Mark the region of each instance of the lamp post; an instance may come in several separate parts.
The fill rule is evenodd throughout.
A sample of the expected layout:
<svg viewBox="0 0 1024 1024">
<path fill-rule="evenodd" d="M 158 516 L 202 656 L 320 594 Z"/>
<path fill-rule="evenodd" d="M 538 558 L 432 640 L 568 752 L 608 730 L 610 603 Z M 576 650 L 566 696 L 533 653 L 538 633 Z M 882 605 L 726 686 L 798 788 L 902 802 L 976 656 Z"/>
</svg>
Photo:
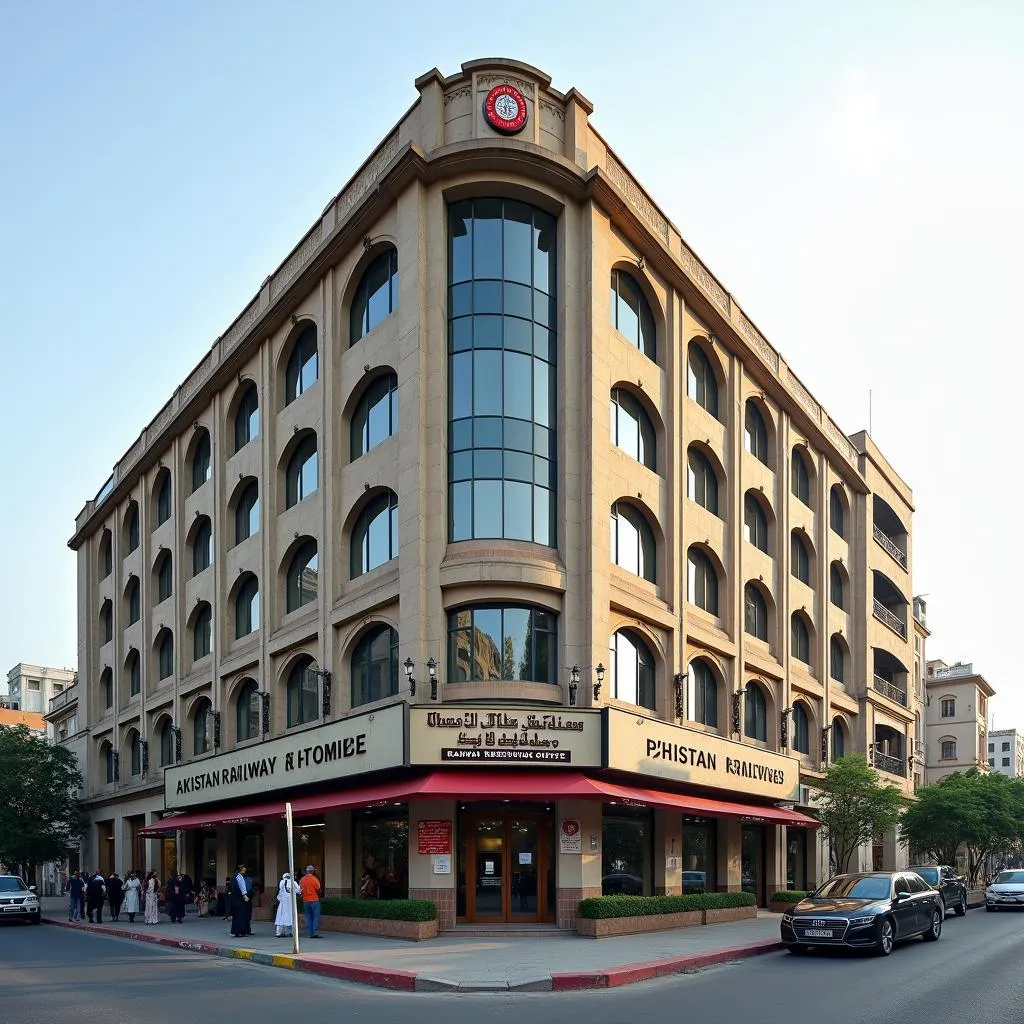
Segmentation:
<svg viewBox="0 0 1024 1024">
<path fill-rule="evenodd" d="M 676 718 L 681 720 L 685 717 L 686 709 L 686 683 L 688 680 L 688 674 L 680 673 L 676 673 L 674 677 L 675 703 L 675 710 Z"/>
<path fill-rule="evenodd" d="M 596 681 L 593 685 L 593 699 L 595 703 L 599 700 L 601 690 L 606 670 L 603 663 L 599 663 L 594 670 Z"/>
<path fill-rule="evenodd" d="M 331 708 L 332 686 L 332 673 L 328 670 L 318 668 L 309 670 L 317 677 L 322 679 L 321 704 L 321 717 L 325 720 L 330 716 Z"/>
<path fill-rule="evenodd" d="M 414 664 L 411 657 L 407 657 L 403 665 L 403 667 L 408 684 L 410 697 L 415 697 L 416 691 L 416 681 L 413 676 Z"/>
<path fill-rule="evenodd" d="M 271 696 L 268 691 L 259 691 L 258 694 L 261 704 L 261 733 L 264 740 L 269 735 L 270 727 L 270 714 Z"/>
<path fill-rule="evenodd" d="M 180 728 L 173 724 L 171 731 L 174 743 L 174 763 L 177 764 L 181 762 L 182 750 L 182 737 Z"/>
<path fill-rule="evenodd" d="M 575 707 L 577 703 L 577 695 L 579 683 L 580 671 L 578 665 L 574 664 L 570 670 L 569 693 L 569 707 Z"/>
<path fill-rule="evenodd" d="M 221 743 L 221 713 L 211 709 L 208 714 L 209 719 L 212 723 L 212 740 L 214 749 L 219 748 Z"/>
<path fill-rule="evenodd" d="M 788 719 L 795 709 L 791 706 L 782 710 L 780 714 L 780 748 L 784 748 L 788 749 Z"/>
<path fill-rule="evenodd" d="M 427 663 L 427 667 L 430 679 L 430 693 L 432 701 L 436 701 L 438 698 L 437 663 L 432 656 Z"/>
</svg>

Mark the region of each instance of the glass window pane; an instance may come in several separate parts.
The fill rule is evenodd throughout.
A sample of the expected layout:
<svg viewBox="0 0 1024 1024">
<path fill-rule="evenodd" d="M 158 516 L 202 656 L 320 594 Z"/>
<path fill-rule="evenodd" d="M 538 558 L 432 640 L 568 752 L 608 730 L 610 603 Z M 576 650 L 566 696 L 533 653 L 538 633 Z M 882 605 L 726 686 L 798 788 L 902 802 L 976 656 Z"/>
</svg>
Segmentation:
<svg viewBox="0 0 1024 1024">
<path fill-rule="evenodd" d="M 450 274 L 452 282 L 468 281 L 472 276 L 472 254 L 473 232 L 472 203 L 467 201 L 452 204 L 449 211 L 450 262 Z"/>
<path fill-rule="evenodd" d="M 474 352 L 473 377 L 474 416 L 502 415 L 502 355 L 500 351 L 478 350 Z"/>
<path fill-rule="evenodd" d="M 450 534 L 452 541 L 467 540 L 473 536 L 472 523 L 472 496 L 473 484 L 467 481 L 452 484 L 450 488 L 450 501 L 451 519 Z"/>
<path fill-rule="evenodd" d="M 532 485 L 508 480 L 504 484 L 504 525 L 503 536 L 508 539 L 529 541 L 533 540 L 533 530 L 531 500 Z"/>
<path fill-rule="evenodd" d="M 530 284 L 532 273 L 533 225 L 532 209 L 523 203 L 506 200 L 504 214 L 504 279 Z"/>
<path fill-rule="evenodd" d="M 530 419 L 532 415 L 532 387 L 531 372 L 533 359 L 529 356 L 507 351 L 504 354 L 504 415 L 521 419 Z"/>
<path fill-rule="evenodd" d="M 501 679 L 502 658 L 501 654 L 503 642 L 502 627 L 502 613 L 500 609 L 476 609 L 473 613 L 473 627 L 472 678 L 479 680 L 492 680 Z"/>
<path fill-rule="evenodd" d="M 479 199 L 474 202 L 473 274 L 476 279 L 487 278 L 501 279 L 502 274 L 502 201 L 494 199 Z"/>
<path fill-rule="evenodd" d="M 474 509 L 473 526 L 474 536 L 478 538 L 502 538 L 502 481 L 477 480 L 474 484 L 473 499 Z"/>
<path fill-rule="evenodd" d="M 530 630 L 531 616 L 528 608 L 505 608 L 503 616 L 502 663 L 502 678 L 507 680 L 530 679 L 529 660 L 533 655 L 528 650 L 530 643 Z"/>
</svg>

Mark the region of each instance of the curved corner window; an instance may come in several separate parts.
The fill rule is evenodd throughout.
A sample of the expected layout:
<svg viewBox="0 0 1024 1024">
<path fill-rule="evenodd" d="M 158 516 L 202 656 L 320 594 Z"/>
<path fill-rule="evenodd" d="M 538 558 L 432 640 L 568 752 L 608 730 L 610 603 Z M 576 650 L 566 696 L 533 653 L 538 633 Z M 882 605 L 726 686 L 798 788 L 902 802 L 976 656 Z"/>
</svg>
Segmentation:
<svg viewBox="0 0 1024 1024">
<path fill-rule="evenodd" d="M 350 346 L 372 331 L 398 307 L 398 270 L 397 251 L 389 249 L 372 261 L 364 273 L 354 295 L 350 315 Z"/>
<path fill-rule="evenodd" d="M 719 416 L 719 386 L 711 361 L 702 346 L 695 341 L 691 341 L 688 350 L 688 359 L 687 392 L 688 396 L 717 420 Z"/>
<path fill-rule="evenodd" d="M 398 382 L 396 373 L 389 373 L 377 378 L 366 387 L 352 416 L 350 457 L 353 462 L 393 435 L 398 430 Z"/>
<path fill-rule="evenodd" d="M 318 484 L 318 464 L 317 439 L 315 434 L 308 434 L 298 445 L 290 458 L 286 472 L 286 508 L 290 508 L 316 491 Z"/>
<path fill-rule="evenodd" d="M 352 697 L 351 702 L 353 707 L 397 695 L 399 682 L 398 632 L 389 626 L 381 624 L 371 628 L 358 643 L 352 655 L 351 664 Z"/>
<path fill-rule="evenodd" d="M 449 682 L 517 680 L 557 684 L 557 616 L 548 610 L 537 607 L 509 605 L 479 605 L 450 612 L 448 618 L 448 646 Z"/>
<path fill-rule="evenodd" d="M 254 575 L 249 574 L 240 587 L 235 597 L 235 638 L 240 639 L 257 631 L 260 626 L 260 602 L 258 581 Z"/>
<path fill-rule="evenodd" d="M 656 332 L 654 318 L 649 305 L 637 281 L 628 273 L 616 269 L 611 272 L 611 295 L 610 304 L 612 324 L 631 344 L 654 362 L 657 358 Z"/>
<path fill-rule="evenodd" d="M 652 471 L 657 471 L 656 433 L 649 416 L 640 401 L 626 389 L 616 388 L 611 390 L 611 407 L 610 411 L 611 437 L 612 444 Z"/>
<path fill-rule="evenodd" d="M 194 492 L 212 477 L 212 448 L 210 434 L 206 429 L 202 428 L 193 453 L 192 462 L 192 491 Z"/>
<path fill-rule="evenodd" d="M 255 384 L 249 384 L 239 401 L 234 420 L 234 449 L 236 453 L 259 435 L 259 407 L 258 392 Z"/>
<path fill-rule="evenodd" d="M 316 601 L 318 592 L 318 556 L 317 541 L 308 538 L 296 550 L 290 562 L 286 579 L 286 611 L 291 612 Z"/>
<path fill-rule="evenodd" d="M 610 515 L 612 561 L 621 568 L 652 583 L 656 582 L 656 543 L 654 533 L 645 516 L 640 510 L 626 502 L 617 502 L 612 506 Z"/>
<path fill-rule="evenodd" d="M 289 674 L 286 686 L 287 720 L 287 728 L 314 722 L 319 718 L 319 680 L 317 664 L 310 656 L 303 656 L 295 664 Z"/>
<path fill-rule="evenodd" d="M 655 676 L 654 659 L 649 647 L 637 633 L 628 629 L 621 629 L 613 634 L 610 641 L 610 689 L 612 698 L 652 710 L 656 709 Z"/>
<path fill-rule="evenodd" d="M 691 546 L 688 553 L 688 600 L 692 604 L 715 616 L 719 615 L 719 597 L 718 574 L 709 556 L 697 546 Z"/>
<path fill-rule="evenodd" d="M 317 331 L 315 326 L 309 325 L 303 329 L 294 343 L 286 366 L 285 383 L 285 405 L 290 404 L 307 391 L 317 381 L 318 375 Z"/>
<path fill-rule="evenodd" d="M 767 742 L 767 703 L 762 689 L 755 683 L 751 681 L 746 684 L 744 695 L 744 735 L 749 738 L 763 742 Z"/>
<path fill-rule="evenodd" d="M 351 544 L 350 578 L 353 579 L 382 565 L 399 555 L 399 525 L 397 496 L 392 491 L 387 491 L 370 500 L 360 514 L 353 528 Z"/>
</svg>

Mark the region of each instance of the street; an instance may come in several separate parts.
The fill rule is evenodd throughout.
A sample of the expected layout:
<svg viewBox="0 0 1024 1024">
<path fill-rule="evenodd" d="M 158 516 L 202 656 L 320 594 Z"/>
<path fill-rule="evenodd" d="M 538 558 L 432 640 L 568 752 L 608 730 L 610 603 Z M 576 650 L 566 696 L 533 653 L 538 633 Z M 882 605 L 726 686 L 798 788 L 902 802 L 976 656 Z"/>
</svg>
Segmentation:
<svg viewBox="0 0 1024 1024">
<path fill-rule="evenodd" d="M 965 919 L 948 918 L 940 943 L 909 942 L 887 959 L 839 952 L 798 959 L 784 953 L 608 991 L 558 994 L 444 995 L 396 993 L 294 974 L 285 970 L 177 951 L 55 927 L 0 926 L 0 1022 L 14 1024 L 73 1021 L 77 1024 L 133 1024 L 140 1019 L 159 1024 L 197 1024 L 242 1018 L 249 1024 L 276 1023 L 299 1014 L 309 1024 L 336 1020 L 339 1008 L 377 1024 L 405 1024 L 412 1013 L 425 1022 L 476 1024 L 482 1014 L 511 1023 L 527 1013 L 535 1024 L 623 1024 L 640 1019 L 673 1019 L 685 1002 L 688 1016 L 705 1024 L 733 1024 L 744 1019 L 759 1024 L 789 1024 L 795 1013 L 837 1024 L 899 1019 L 902 1024 L 951 1019 L 959 1024 L 1024 1021 L 1024 914 L 973 912 Z"/>
</svg>

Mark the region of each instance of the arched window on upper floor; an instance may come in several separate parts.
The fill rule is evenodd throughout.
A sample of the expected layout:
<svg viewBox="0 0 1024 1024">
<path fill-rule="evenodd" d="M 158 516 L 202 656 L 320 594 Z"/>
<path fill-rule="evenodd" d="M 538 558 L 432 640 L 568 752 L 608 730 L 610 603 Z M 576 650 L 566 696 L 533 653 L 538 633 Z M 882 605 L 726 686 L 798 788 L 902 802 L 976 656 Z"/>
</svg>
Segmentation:
<svg viewBox="0 0 1024 1024">
<path fill-rule="evenodd" d="M 708 727 L 718 728 L 718 697 L 719 691 L 717 679 L 713 670 L 706 660 L 697 657 L 690 665 L 694 699 L 693 720 Z"/>
<path fill-rule="evenodd" d="M 105 579 L 111 575 L 113 567 L 113 559 L 112 538 L 109 530 L 104 530 L 100 538 L 99 551 L 99 571 L 100 579 Z"/>
<path fill-rule="evenodd" d="M 130 766 L 131 776 L 136 777 L 141 776 L 143 767 L 142 748 L 142 742 L 139 734 L 136 730 L 132 730 L 129 737 L 129 744 L 131 756 L 131 764 Z"/>
<path fill-rule="evenodd" d="M 248 573 L 243 576 L 235 597 L 235 638 L 240 639 L 257 631 L 260 627 L 260 600 L 258 580 L 254 574 Z"/>
<path fill-rule="evenodd" d="M 213 546 L 212 527 L 209 517 L 201 516 L 198 520 L 193 532 L 192 543 L 192 576 L 196 576 L 210 566 L 213 560 Z"/>
<path fill-rule="evenodd" d="M 744 689 L 744 735 L 748 738 L 767 743 L 767 702 L 763 689 L 756 683 L 749 680 Z"/>
<path fill-rule="evenodd" d="M 633 277 L 626 272 L 616 269 L 611 272 L 611 316 L 613 327 L 635 347 L 653 361 L 657 361 L 657 349 L 655 323 L 651 309 L 639 285 Z"/>
<path fill-rule="evenodd" d="M 290 508 L 316 491 L 318 486 L 318 456 L 316 435 L 311 432 L 304 437 L 296 447 L 291 456 L 286 469 L 286 508 Z"/>
<path fill-rule="evenodd" d="M 235 541 L 236 545 L 259 532 L 260 524 L 259 487 L 257 480 L 251 480 L 243 489 L 236 500 L 234 512 L 235 528 Z"/>
<path fill-rule="evenodd" d="M 126 600 L 127 622 L 129 626 L 134 624 L 139 621 L 141 614 L 141 593 L 139 579 L 133 575 L 129 580 L 126 590 Z"/>
<path fill-rule="evenodd" d="M 810 630 L 803 614 L 799 612 L 794 612 L 791 617 L 791 652 L 794 659 L 808 665 L 811 661 L 811 647 Z"/>
<path fill-rule="evenodd" d="M 691 341 L 688 348 L 687 375 L 687 392 L 690 398 L 707 411 L 714 419 L 719 419 L 719 384 L 710 359 L 702 346 L 695 341 Z"/>
<path fill-rule="evenodd" d="M 354 293 L 350 314 L 350 346 L 372 331 L 398 307 L 398 262 L 396 249 L 389 248 L 370 263 L 363 275 Z"/>
<path fill-rule="evenodd" d="M 385 491 L 370 499 L 362 510 L 353 527 L 350 549 L 350 578 L 355 579 L 359 576 L 376 568 L 397 557 L 399 552 L 399 521 L 397 495 L 390 491 Z"/>
<path fill-rule="evenodd" d="M 307 391 L 318 380 L 317 328 L 312 324 L 308 324 L 299 334 L 293 343 L 286 367 L 285 380 L 285 398 L 284 405 L 288 405 Z"/>
<path fill-rule="evenodd" d="M 830 526 L 833 532 L 841 537 L 846 538 L 846 502 L 842 487 L 838 484 L 834 484 L 830 492 Z"/>
<path fill-rule="evenodd" d="M 135 696 L 141 693 L 141 660 L 137 650 L 131 649 L 128 654 L 126 660 L 126 668 L 129 679 L 129 690 L 130 696 Z"/>
<path fill-rule="evenodd" d="M 299 544 L 292 556 L 286 575 L 286 611 L 291 612 L 316 601 L 318 592 L 318 551 L 316 539 L 307 538 Z"/>
<path fill-rule="evenodd" d="M 649 647 L 636 631 L 621 628 L 610 637 L 610 661 L 611 669 L 610 690 L 613 698 L 624 702 L 654 710 L 656 706 L 655 667 L 654 659 Z"/>
<path fill-rule="evenodd" d="M 160 767 L 166 767 L 172 765 L 176 762 L 175 753 L 175 741 L 173 725 L 170 719 L 165 719 L 159 731 L 160 751 Z"/>
<path fill-rule="evenodd" d="M 100 691 L 103 695 L 104 709 L 112 709 L 114 701 L 114 683 L 112 670 L 107 666 L 101 673 L 100 678 Z"/>
<path fill-rule="evenodd" d="M 158 604 L 172 596 L 173 588 L 173 560 L 170 550 L 165 550 L 159 555 L 155 571 L 157 599 Z"/>
<path fill-rule="evenodd" d="M 832 728 L 832 760 L 834 761 L 845 756 L 846 736 L 845 729 L 841 719 L 837 717 L 833 719 Z"/>
<path fill-rule="evenodd" d="M 259 419 L 259 398 L 256 384 L 250 382 L 247 386 L 239 399 L 234 418 L 234 449 L 236 453 L 252 440 L 258 436 L 260 424 Z"/>
<path fill-rule="evenodd" d="M 792 473 L 791 489 L 793 495 L 808 507 L 812 507 L 811 494 L 811 477 L 806 456 L 800 447 L 794 447 L 791 457 Z"/>
<path fill-rule="evenodd" d="M 193 755 L 198 756 L 208 753 L 212 748 L 212 724 L 210 720 L 212 716 L 212 704 L 209 698 L 203 697 L 196 702 L 192 717 L 193 733 Z"/>
<path fill-rule="evenodd" d="M 111 642 L 113 638 L 113 603 L 108 599 L 102 603 L 100 614 L 100 641 L 102 645 Z"/>
<path fill-rule="evenodd" d="M 611 537 L 611 556 L 614 564 L 627 571 L 652 583 L 656 582 L 656 569 L 657 551 L 654 533 L 643 512 L 626 501 L 612 504 L 610 517 Z"/>
<path fill-rule="evenodd" d="M 238 743 L 258 738 L 261 734 L 261 715 L 262 705 L 258 683 L 252 679 L 247 679 L 241 685 L 235 702 L 236 720 L 236 737 Z"/>
<path fill-rule="evenodd" d="M 140 527 L 139 508 L 137 502 L 132 501 L 129 505 L 125 520 L 125 537 L 127 553 L 133 552 L 138 548 L 140 541 Z"/>
<path fill-rule="evenodd" d="M 173 634 L 170 630 L 165 628 L 159 635 L 157 642 L 157 676 L 159 682 L 170 677 L 174 674 L 174 641 Z"/>
<path fill-rule="evenodd" d="M 157 528 L 170 518 L 173 510 L 172 505 L 172 483 L 170 471 L 165 469 L 160 473 L 155 490 L 154 511 L 154 518 Z"/>
<path fill-rule="evenodd" d="M 846 609 L 846 574 L 840 563 L 833 561 L 830 567 L 830 598 L 832 604 L 841 609 Z"/>
<path fill-rule="evenodd" d="M 689 446 L 688 453 L 687 491 L 689 497 L 717 517 L 719 513 L 719 479 L 709 456 L 696 444 Z"/>
<path fill-rule="evenodd" d="M 767 515 L 761 501 L 753 491 L 747 491 L 744 500 L 744 539 L 758 549 L 766 553 L 769 549 L 769 527 Z"/>
<path fill-rule="evenodd" d="M 745 633 L 766 642 L 769 638 L 768 606 L 761 589 L 756 583 L 748 582 L 745 587 L 744 593 L 745 615 Z"/>
<path fill-rule="evenodd" d="M 295 662 L 289 673 L 286 685 L 287 722 L 288 728 L 316 721 L 319 716 L 318 666 L 310 656 L 304 655 Z"/>
<path fill-rule="evenodd" d="M 807 585 L 811 585 L 811 559 L 806 536 L 802 530 L 794 529 L 791 534 L 791 572 L 793 576 Z"/>
<path fill-rule="evenodd" d="M 212 477 L 212 446 L 209 432 L 204 428 L 199 428 L 198 437 L 195 441 L 192 457 L 192 491 L 194 492 Z"/>
<path fill-rule="evenodd" d="M 830 639 L 830 677 L 841 683 L 845 682 L 846 674 L 846 654 L 845 645 L 841 637 L 835 633 Z"/>
<path fill-rule="evenodd" d="M 105 771 L 104 778 L 107 785 L 113 784 L 115 780 L 115 754 L 114 749 L 111 743 L 104 741 L 100 746 L 100 755 Z"/>
<path fill-rule="evenodd" d="M 767 427 L 761 411 L 754 399 L 748 399 L 745 406 L 744 443 L 746 450 L 767 467 L 769 464 L 769 440 Z"/>
<path fill-rule="evenodd" d="M 364 635 L 354 649 L 351 660 L 351 703 L 353 707 L 397 695 L 399 683 L 398 632 L 387 624 L 378 624 L 369 629 Z"/>
<path fill-rule="evenodd" d="M 376 378 L 365 388 L 352 416 L 350 456 L 353 462 L 393 435 L 398 430 L 399 403 L 398 398 L 398 381 L 396 373 L 387 373 Z"/>
<path fill-rule="evenodd" d="M 688 552 L 688 602 L 715 616 L 719 615 L 719 582 L 717 570 L 708 554 L 696 545 L 692 545 Z"/>
<path fill-rule="evenodd" d="M 612 444 L 652 471 L 657 471 L 656 433 L 650 418 L 640 401 L 625 388 L 614 388 L 611 392 L 611 438 Z"/>
<path fill-rule="evenodd" d="M 212 650 L 212 609 L 208 602 L 202 602 L 199 606 L 193 620 L 193 659 L 197 661 L 209 655 Z"/>
<path fill-rule="evenodd" d="M 798 701 L 793 706 L 793 748 L 798 752 L 806 755 L 810 754 L 810 729 L 807 711 L 803 703 Z"/>
</svg>

